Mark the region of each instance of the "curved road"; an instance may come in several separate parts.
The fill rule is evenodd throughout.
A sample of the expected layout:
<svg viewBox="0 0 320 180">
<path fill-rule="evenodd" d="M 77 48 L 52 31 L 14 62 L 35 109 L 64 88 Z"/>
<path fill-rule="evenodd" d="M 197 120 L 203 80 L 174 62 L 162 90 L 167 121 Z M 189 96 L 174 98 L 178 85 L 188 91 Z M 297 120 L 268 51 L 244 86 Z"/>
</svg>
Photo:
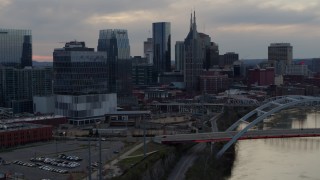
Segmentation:
<svg viewBox="0 0 320 180">
<path fill-rule="evenodd" d="M 205 143 L 198 143 L 190 149 L 189 150 L 180 160 L 173 170 L 172 169 L 170 176 L 169 174 L 168 180 L 180 180 L 185 179 L 185 174 L 190 167 L 191 167 L 198 156 L 197 153 L 201 152 L 205 147 L 206 146 Z"/>
</svg>

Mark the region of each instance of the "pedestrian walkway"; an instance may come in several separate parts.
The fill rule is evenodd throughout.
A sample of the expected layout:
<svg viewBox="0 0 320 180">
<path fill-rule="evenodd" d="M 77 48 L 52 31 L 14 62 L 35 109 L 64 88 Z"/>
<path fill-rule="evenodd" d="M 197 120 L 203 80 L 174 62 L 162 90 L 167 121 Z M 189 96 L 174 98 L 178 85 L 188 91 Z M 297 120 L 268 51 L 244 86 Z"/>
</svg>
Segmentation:
<svg viewBox="0 0 320 180">
<path fill-rule="evenodd" d="M 101 168 L 104 170 L 107 170 L 107 175 L 102 178 L 103 179 L 107 179 L 121 175 L 121 170 L 116 164 L 123 159 L 125 159 L 131 154 L 144 145 L 144 143 L 142 142 L 121 155 L 113 160 L 109 163 L 103 166 L 105 167 Z M 96 171 L 91 174 L 92 180 L 98 180 L 99 178 L 98 173 L 100 172 Z M 82 180 L 88 180 L 89 178 L 90 177 L 86 177 Z M 150 142 L 147 139 L 146 144 Z M 152 152 L 151 152 L 147 154 L 154 153 Z M 113 173 L 108 173 L 108 172 L 112 172 Z"/>
</svg>

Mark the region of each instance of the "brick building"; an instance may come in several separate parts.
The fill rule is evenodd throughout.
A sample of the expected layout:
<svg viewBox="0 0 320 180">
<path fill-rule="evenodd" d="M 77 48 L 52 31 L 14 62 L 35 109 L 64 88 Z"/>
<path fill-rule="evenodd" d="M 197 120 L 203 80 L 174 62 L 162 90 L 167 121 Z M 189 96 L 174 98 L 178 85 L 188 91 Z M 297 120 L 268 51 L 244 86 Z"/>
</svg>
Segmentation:
<svg viewBox="0 0 320 180">
<path fill-rule="evenodd" d="M 200 91 L 203 92 L 210 94 L 214 94 L 225 91 L 225 90 L 229 89 L 230 81 L 228 77 L 228 75 L 224 74 L 226 75 L 207 73 L 210 71 L 207 71 L 207 72 L 200 76 Z"/>
<path fill-rule="evenodd" d="M 275 74 L 274 68 L 269 68 L 271 67 L 264 69 L 249 69 L 248 74 L 248 85 L 256 84 L 257 85 L 261 86 L 265 86 L 274 84 Z"/>
<path fill-rule="evenodd" d="M 1 124 L 0 127 L 0 148 L 6 148 L 24 144 L 42 141 L 47 141 L 52 139 L 52 126 L 33 124 L 21 123 L 19 124 Z"/>
</svg>

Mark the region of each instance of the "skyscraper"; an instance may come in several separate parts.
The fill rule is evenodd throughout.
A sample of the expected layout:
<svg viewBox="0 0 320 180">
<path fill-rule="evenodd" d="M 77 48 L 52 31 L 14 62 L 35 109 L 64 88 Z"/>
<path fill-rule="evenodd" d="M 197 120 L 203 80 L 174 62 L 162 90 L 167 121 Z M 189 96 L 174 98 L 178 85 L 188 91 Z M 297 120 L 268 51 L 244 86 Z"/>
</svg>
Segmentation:
<svg viewBox="0 0 320 180">
<path fill-rule="evenodd" d="M 0 62 L 2 65 L 15 67 L 20 68 L 22 68 L 26 66 L 32 66 L 32 39 L 31 30 L 11 29 L 0 29 Z"/>
<path fill-rule="evenodd" d="M 153 64 L 153 40 L 152 38 L 148 38 L 147 41 L 144 42 L 144 54 L 147 59 L 148 59 L 148 63 L 151 64 Z"/>
<path fill-rule="evenodd" d="M 108 74 L 109 93 L 110 92 L 117 92 L 116 88 L 117 86 L 116 82 L 117 74 L 117 60 L 126 60 L 130 59 L 130 48 L 127 30 L 121 29 L 107 29 L 105 30 L 100 30 L 99 34 L 98 45 L 97 50 L 100 52 L 107 52 Z"/>
<path fill-rule="evenodd" d="M 33 113 L 33 107 L 32 103 L 33 99 L 33 96 L 47 96 L 52 95 L 52 68 L 48 67 L 38 68 L 32 68 L 30 67 L 22 69 L 20 68 L 8 67 L 0 67 L 0 107 L 12 108 L 14 114 L 27 112 L 29 113 Z"/>
<path fill-rule="evenodd" d="M 68 117 L 70 123 L 76 125 L 82 125 L 96 122 L 97 121 L 101 121 L 106 113 L 116 110 L 117 103 L 116 94 L 108 94 L 108 75 L 107 52 L 94 52 L 94 48 L 87 48 L 84 42 L 71 41 L 65 44 L 65 47 L 55 49 L 53 53 L 53 59 L 54 81 L 53 86 L 55 97 L 55 114 L 62 115 Z"/>
<path fill-rule="evenodd" d="M 202 48 L 202 42 L 197 31 L 196 20 L 195 11 L 193 19 L 191 13 L 190 26 L 190 30 L 184 42 L 185 54 L 185 64 L 184 77 L 184 81 L 186 84 L 186 90 L 189 92 L 194 92 L 199 90 L 199 78 L 201 74 L 203 68 L 204 56 L 204 52 Z"/>
<path fill-rule="evenodd" d="M 268 45 L 268 60 L 272 67 L 275 67 L 276 71 L 276 74 L 284 74 L 286 66 L 292 64 L 293 54 L 293 47 L 289 44 L 291 43 L 271 43 L 269 47 Z"/>
<path fill-rule="evenodd" d="M 100 30 L 99 35 L 97 51 L 106 51 L 109 59 L 110 56 L 111 57 L 118 59 L 130 59 L 130 48 L 127 30 L 123 29 L 107 29 L 103 30 Z"/>
<path fill-rule="evenodd" d="M 33 113 L 32 98 L 33 94 L 32 89 L 32 68 L 21 69 L 17 69 L 12 67 L 0 67 L 0 106 L 5 107 L 12 108 L 14 114 L 22 113 L 26 112 Z"/>
<path fill-rule="evenodd" d="M 176 41 L 175 48 L 175 64 L 176 70 L 181 71 L 185 70 L 184 69 L 185 54 L 184 53 L 184 42 L 182 41 Z"/>
<path fill-rule="evenodd" d="M 220 61 L 221 59 L 220 64 L 221 67 L 227 66 L 231 67 L 232 66 L 234 62 L 239 60 L 239 54 L 238 54 L 234 52 L 228 52 L 222 55 L 221 56 Z"/>
<path fill-rule="evenodd" d="M 155 22 L 157 23 L 153 23 L 152 29 L 153 35 L 153 53 L 154 51 L 153 63 L 156 73 L 170 72 L 171 70 L 171 37 L 170 22 Z"/>
</svg>

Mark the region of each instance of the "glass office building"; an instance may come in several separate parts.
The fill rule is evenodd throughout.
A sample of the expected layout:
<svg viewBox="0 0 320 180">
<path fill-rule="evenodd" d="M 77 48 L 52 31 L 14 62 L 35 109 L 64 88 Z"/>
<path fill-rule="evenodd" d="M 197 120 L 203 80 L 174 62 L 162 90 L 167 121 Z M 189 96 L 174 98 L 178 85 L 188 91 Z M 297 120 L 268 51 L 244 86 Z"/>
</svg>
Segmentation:
<svg viewBox="0 0 320 180">
<path fill-rule="evenodd" d="M 107 29 L 105 30 L 100 30 L 99 34 L 98 45 L 97 50 L 100 52 L 107 52 L 108 62 L 108 80 L 109 92 L 117 92 L 117 78 L 116 76 L 118 72 L 117 71 L 118 67 L 117 62 L 117 60 L 126 60 L 130 59 L 130 48 L 127 30 L 121 29 Z"/>
<path fill-rule="evenodd" d="M 170 72 L 171 70 L 171 33 L 170 26 L 171 28 L 170 22 L 157 22 L 152 24 L 153 40 L 153 64 L 157 73 Z"/>
<path fill-rule="evenodd" d="M 75 41 L 66 43 L 65 47 L 60 49 L 55 49 L 53 53 L 54 82 L 54 90 L 53 88 L 55 94 L 77 94 L 100 93 L 106 93 L 108 89 L 107 78 L 108 73 L 107 68 L 107 54 L 104 52 L 94 52 L 94 48 L 86 48 L 84 42 L 77 42 Z"/>
<path fill-rule="evenodd" d="M 85 43 L 83 42 L 72 41 L 65 44 L 64 48 L 55 49 L 53 53 L 53 67 L 54 77 L 53 88 L 55 96 L 55 114 L 66 116 L 71 124 L 78 125 L 90 124 L 104 119 L 104 115 L 109 112 L 116 111 L 117 102 L 116 98 L 116 94 L 108 94 L 108 75 L 107 52 L 94 52 L 94 48 L 89 48 L 85 47 Z"/>
<path fill-rule="evenodd" d="M 100 30 L 99 34 L 98 45 L 97 50 L 107 52 L 108 56 L 108 58 L 113 57 L 111 58 L 122 59 L 130 59 L 130 48 L 127 30 L 121 29 L 107 29 L 105 30 Z"/>
<path fill-rule="evenodd" d="M 2 65 L 15 67 L 20 68 L 22 68 L 28 66 L 32 66 L 32 37 L 31 30 L 11 29 L 0 29 L 0 62 Z"/>
</svg>

